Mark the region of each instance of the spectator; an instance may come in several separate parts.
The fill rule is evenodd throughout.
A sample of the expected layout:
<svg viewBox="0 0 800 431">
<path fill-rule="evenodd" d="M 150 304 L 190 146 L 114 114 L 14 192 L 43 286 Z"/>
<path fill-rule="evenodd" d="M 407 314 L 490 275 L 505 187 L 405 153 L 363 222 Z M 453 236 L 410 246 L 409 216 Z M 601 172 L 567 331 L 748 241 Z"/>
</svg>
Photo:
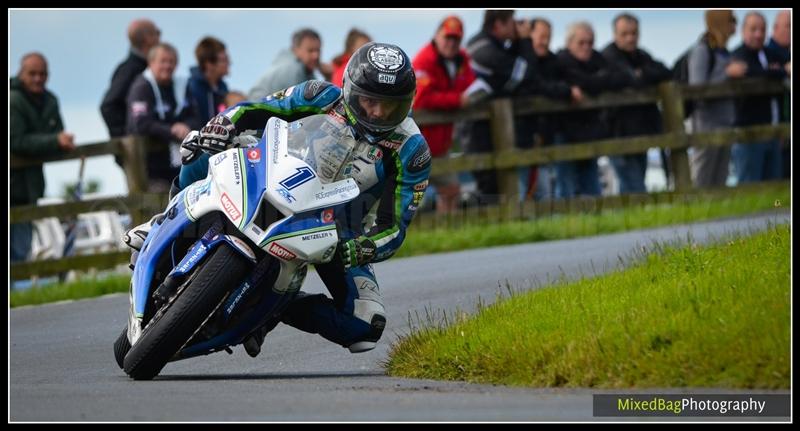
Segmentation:
<svg viewBox="0 0 800 431">
<path fill-rule="evenodd" d="M 614 40 L 601 52 L 607 61 L 628 75 L 629 87 L 638 89 L 654 86 L 661 82 L 671 80 L 671 72 L 664 64 L 655 60 L 646 52 L 638 47 L 639 31 L 638 19 L 630 14 L 623 13 L 617 16 L 613 21 Z M 662 118 L 656 103 L 628 106 L 611 110 L 609 119 L 612 136 L 621 137 L 660 134 L 662 130 Z M 647 166 L 647 152 L 636 154 L 629 154 L 609 157 L 619 181 L 619 193 L 646 193 L 644 180 Z"/>
<path fill-rule="evenodd" d="M 487 96 L 496 97 L 504 97 L 535 94 L 540 91 L 540 78 L 536 69 L 536 61 L 530 38 L 531 29 L 529 21 L 514 21 L 514 10 L 487 10 L 484 15 L 484 19 L 481 31 L 470 39 L 466 49 L 471 58 L 471 65 L 477 77 L 475 84 L 469 90 L 471 100 Z M 484 153 L 493 151 L 489 121 L 474 121 L 466 126 L 466 132 L 463 139 L 464 148 L 466 153 Z M 483 204 L 493 204 L 498 202 L 499 192 L 495 170 L 473 172 Z M 520 148 L 530 148 L 533 143 L 533 136 L 535 125 L 530 116 L 515 118 L 515 141 Z"/>
<path fill-rule="evenodd" d="M 308 80 L 314 79 L 314 71 L 320 67 L 321 38 L 317 32 L 311 29 L 305 28 L 294 33 L 291 40 L 292 46 L 291 50 L 282 50 L 278 55 L 271 66 L 249 93 L 249 100 L 259 100 L 269 95 Z"/>
<path fill-rule="evenodd" d="M 630 83 L 630 79 L 626 74 L 610 63 L 597 51 L 593 49 L 594 35 L 592 27 L 586 22 L 578 22 L 570 25 L 567 32 L 566 43 L 567 48 L 557 53 L 557 62 L 559 73 L 569 85 L 577 85 L 583 94 L 597 95 L 602 92 L 617 90 Z M 577 195 L 599 196 L 601 192 L 598 174 L 597 158 L 584 160 L 556 162 L 556 198 L 571 198 Z M 587 109 L 562 115 L 561 125 L 565 143 L 582 142 L 606 138 L 611 133 L 602 109 Z"/>
<path fill-rule="evenodd" d="M 475 79 L 475 75 L 469 63 L 469 56 L 460 46 L 463 35 L 463 24 L 459 17 L 452 15 L 445 18 L 440 24 L 432 41 L 423 47 L 414 58 L 412 63 L 417 79 L 417 91 L 413 106 L 414 109 L 451 110 L 464 107 L 470 102 L 465 91 Z M 458 176 L 454 173 L 446 175 L 430 177 L 430 181 L 435 186 L 437 199 L 436 207 L 439 214 L 453 213 L 458 207 L 460 191 Z M 427 141 L 433 157 L 447 156 L 453 143 L 453 123 L 422 126 L 420 131 Z"/>
<path fill-rule="evenodd" d="M 148 191 L 155 193 L 168 192 L 173 179 L 177 176 L 181 163 L 178 143 L 193 129 L 199 129 L 203 124 L 198 118 L 191 105 L 185 81 L 173 79 L 173 74 L 178 62 L 177 50 L 169 44 L 159 43 L 148 53 L 148 69 L 134 80 L 128 95 L 128 133 L 149 137 L 161 145 L 161 150 L 147 152 L 147 168 L 150 181 Z"/>
<path fill-rule="evenodd" d="M 239 103 L 246 101 L 247 99 L 246 95 L 238 91 L 231 91 L 226 94 L 224 100 L 224 104 L 226 108 L 232 107 Z"/>
<path fill-rule="evenodd" d="M 63 123 L 56 96 L 45 88 L 48 77 L 48 69 L 46 59 L 42 54 L 33 52 L 23 55 L 17 76 L 10 79 L 9 106 L 9 142 L 11 155 L 33 159 L 55 155 L 75 149 L 73 134 L 64 131 Z M 45 182 L 42 164 L 28 167 L 10 169 L 10 207 L 35 204 L 44 194 Z M 11 262 L 26 261 L 30 253 L 32 237 L 32 224 L 28 222 L 10 224 L 10 245 L 9 258 Z"/>
<path fill-rule="evenodd" d="M 706 31 L 701 39 L 691 50 L 688 57 L 689 85 L 698 85 L 724 82 L 730 77 L 743 77 L 746 71 L 746 64 L 737 61 L 731 62 L 730 54 L 726 47 L 729 38 L 736 33 L 736 19 L 732 10 L 707 10 L 705 14 Z M 692 147 L 690 162 L 692 179 L 696 187 L 725 186 L 728 175 L 728 166 L 730 159 L 730 148 L 726 146 Z M 722 98 L 697 102 L 691 117 L 691 127 L 694 132 L 702 132 L 731 127 L 734 125 L 735 108 L 732 98 Z M 713 68 L 709 67 L 713 60 Z"/>
<path fill-rule="evenodd" d="M 348 32 L 345 43 L 345 48 L 344 52 L 332 60 L 332 75 L 331 82 L 338 87 L 343 87 L 343 75 L 348 61 L 355 50 L 372 40 L 367 34 L 357 29 L 353 28 Z"/>
<path fill-rule="evenodd" d="M 750 12 L 744 18 L 742 28 L 742 44 L 731 53 L 734 60 L 743 62 L 746 66 L 745 77 L 755 77 L 775 79 L 784 79 L 786 75 L 780 54 L 764 46 L 766 33 L 766 20 L 760 13 Z M 731 152 L 738 183 L 754 182 L 779 178 L 781 174 L 781 162 L 780 143 L 777 138 L 751 143 L 737 143 L 733 145 Z M 780 108 L 777 96 L 750 96 L 739 98 L 736 101 L 736 126 L 749 126 L 759 124 L 777 124 L 780 120 Z"/>
<path fill-rule="evenodd" d="M 791 16 L 789 10 L 783 10 L 777 14 L 775 20 L 771 37 L 767 47 L 782 56 L 782 63 L 784 63 L 787 74 L 791 74 L 791 58 L 790 47 L 791 39 L 790 20 Z M 782 178 L 789 179 L 791 174 L 791 136 L 781 140 Z M 789 122 L 791 118 L 790 112 L 791 102 L 791 91 L 785 91 L 782 99 L 781 114 L 781 122 Z"/>
<path fill-rule="evenodd" d="M 562 86 L 567 84 L 562 82 L 557 67 L 557 57 L 550 49 L 552 29 L 551 23 L 546 19 L 539 17 L 531 19 L 531 40 L 536 57 L 539 71 L 543 82 L 550 82 L 552 86 L 556 86 L 560 81 Z M 527 189 L 527 195 L 533 194 L 534 200 L 549 199 L 554 198 L 554 188 L 555 174 L 553 164 L 544 164 L 530 170 L 530 174 L 526 177 L 524 168 L 522 168 L 524 184 L 523 189 Z M 557 141 L 563 143 L 563 136 L 559 131 L 559 122 L 560 116 L 556 114 L 545 114 L 538 117 L 537 134 L 542 145 L 550 145 Z M 563 99 L 569 98 L 576 103 L 582 100 L 582 92 L 578 86 L 568 86 L 570 92 L 562 92 L 559 97 Z"/>
<path fill-rule="evenodd" d="M 776 16 L 771 37 L 767 47 L 778 53 L 782 57 L 782 61 L 786 63 L 790 62 L 791 25 L 791 15 L 789 10 L 784 10 L 779 12 Z"/>
<path fill-rule="evenodd" d="M 112 76 L 110 87 L 104 97 L 100 107 L 103 119 L 108 129 L 110 138 L 122 137 L 126 132 L 127 111 L 126 98 L 132 83 L 136 77 L 142 73 L 147 67 L 147 55 L 150 49 L 160 42 L 160 31 L 152 21 L 145 19 L 137 19 L 130 23 L 128 29 L 128 37 L 131 45 L 128 58 L 117 66 Z M 120 156 L 115 156 L 115 160 L 121 167 L 122 163 Z"/>
<path fill-rule="evenodd" d="M 205 37 L 198 44 L 195 50 L 198 66 L 191 68 L 188 86 L 193 105 L 197 110 L 198 118 L 204 123 L 225 109 L 224 98 L 228 91 L 227 84 L 221 79 L 228 74 L 230 62 L 225 46 L 220 40 L 212 37 Z"/>
</svg>

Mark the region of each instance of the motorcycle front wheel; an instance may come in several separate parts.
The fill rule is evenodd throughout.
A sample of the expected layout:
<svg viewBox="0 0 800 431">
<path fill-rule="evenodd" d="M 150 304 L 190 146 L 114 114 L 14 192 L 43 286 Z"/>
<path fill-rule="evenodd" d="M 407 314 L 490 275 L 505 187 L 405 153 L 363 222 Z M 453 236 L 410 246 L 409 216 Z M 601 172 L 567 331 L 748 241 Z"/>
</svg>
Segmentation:
<svg viewBox="0 0 800 431">
<path fill-rule="evenodd" d="M 144 329 L 141 336 L 124 357 L 124 372 L 136 380 L 149 380 L 156 376 L 169 361 L 182 347 L 213 312 L 228 292 L 237 287 L 246 274 L 250 264 L 245 258 L 228 246 L 220 245 L 201 265 L 195 277 L 179 292 L 177 297 L 166 305 L 167 309 L 152 319 Z"/>
</svg>

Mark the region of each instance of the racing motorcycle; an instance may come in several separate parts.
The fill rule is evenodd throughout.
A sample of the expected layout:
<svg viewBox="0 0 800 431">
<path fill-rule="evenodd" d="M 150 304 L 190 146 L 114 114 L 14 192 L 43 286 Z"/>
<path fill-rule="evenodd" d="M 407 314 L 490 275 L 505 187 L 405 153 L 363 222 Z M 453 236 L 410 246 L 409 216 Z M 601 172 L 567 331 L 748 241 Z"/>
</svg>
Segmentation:
<svg viewBox="0 0 800 431">
<path fill-rule="evenodd" d="M 130 305 L 127 325 L 113 345 L 116 362 L 130 378 L 140 380 L 154 378 L 168 362 L 224 351 L 232 353 L 231 347 L 242 343 L 251 332 L 263 325 L 276 322 L 287 305 L 299 291 L 307 273 L 308 265 L 329 262 L 336 251 L 339 238 L 336 221 L 345 204 L 359 196 L 359 185 L 349 176 L 354 156 L 364 144 L 358 142 L 342 121 L 320 113 L 290 123 L 276 118 L 269 119 L 260 139 L 252 137 L 250 145 L 217 153 L 209 158 L 208 177 L 187 187 L 171 199 L 164 213 L 157 217 L 138 254 L 132 256 L 133 275 L 130 284 Z"/>
</svg>

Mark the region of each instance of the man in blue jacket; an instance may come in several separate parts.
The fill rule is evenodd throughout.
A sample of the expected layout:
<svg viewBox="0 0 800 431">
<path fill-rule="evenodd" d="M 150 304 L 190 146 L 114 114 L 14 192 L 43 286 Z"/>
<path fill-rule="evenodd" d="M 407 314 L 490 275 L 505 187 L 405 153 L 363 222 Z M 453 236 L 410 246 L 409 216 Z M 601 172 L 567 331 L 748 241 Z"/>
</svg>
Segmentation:
<svg viewBox="0 0 800 431">
<path fill-rule="evenodd" d="M 352 176 L 361 190 L 359 197 L 348 204 L 341 224 L 345 227 L 339 249 L 331 263 L 316 266 L 317 272 L 334 298 L 321 294 L 309 295 L 301 293 L 282 316 L 283 322 L 307 332 L 315 333 L 356 353 L 373 350 L 387 322 L 381 296 L 371 263 L 389 259 L 402 244 L 406 231 L 422 199 L 428 182 L 431 160 L 430 151 L 415 122 L 408 116 L 416 89 L 416 79 L 408 57 L 398 46 L 371 42 L 356 50 L 347 66 L 342 89 L 323 81 L 307 81 L 273 94 L 256 103 L 245 102 L 227 110 L 211 120 L 202 130 L 197 144 L 185 145 L 183 149 L 184 161 L 179 183 L 180 189 L 206 176 L 208 167 L 206 151 L 217 153 L 233 146 L 234 138 L 244 131 L 263 129 L 268 119 L 275 116 L 290 122 L 311 115 L 324 113 L 351 127 L 356 138 L 371 145 L 372 149 L 366 157 L 359 157 L 354 164 Z M 245 340 L 245 348 L 252 357 L 258 355 L 264 336 L 272 327 L 262 327 Z M 131 230 L 137 235 L 129 235 L 129 245 L 140 248 L 149 226 L 140 226 Z M 363 219 L 377 206 L 375 224 L 365 228 Z"/>
</svg>

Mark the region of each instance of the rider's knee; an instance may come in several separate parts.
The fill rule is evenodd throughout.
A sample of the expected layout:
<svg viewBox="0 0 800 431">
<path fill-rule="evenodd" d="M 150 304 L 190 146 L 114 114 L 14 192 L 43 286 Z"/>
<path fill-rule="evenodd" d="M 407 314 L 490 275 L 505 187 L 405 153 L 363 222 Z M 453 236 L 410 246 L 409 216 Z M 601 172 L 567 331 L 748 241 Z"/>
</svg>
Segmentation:
<svg viewBox="0 0 800 431">
<path fill-rule="evenodd" d="M 374 349 L 382 335 L 386 325 L 386 321 L 385 312 L 382 304 L 368 300 L 355 300 L 355 308 L 354 317 L 368 324 L 361 335 L 355 338 L 357 339 L 347 346 L 351 353 L 359 353 L 368 351 Z"/>
</svg>

